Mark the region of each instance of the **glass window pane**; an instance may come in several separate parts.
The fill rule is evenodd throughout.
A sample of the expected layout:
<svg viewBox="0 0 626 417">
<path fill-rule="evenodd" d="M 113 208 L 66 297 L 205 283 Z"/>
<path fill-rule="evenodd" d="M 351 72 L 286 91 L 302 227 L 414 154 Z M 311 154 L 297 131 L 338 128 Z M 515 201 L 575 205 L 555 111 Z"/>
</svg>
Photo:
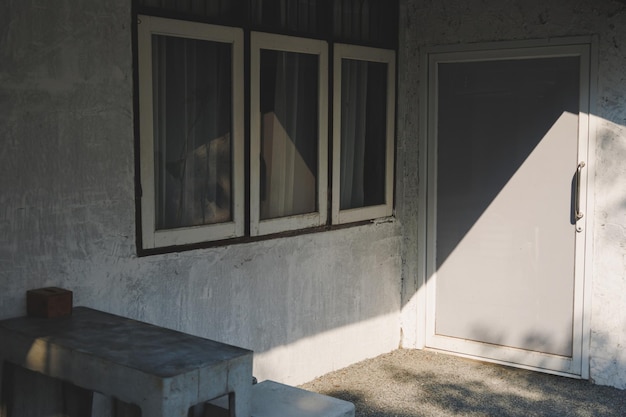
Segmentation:
<svg viewBox="0 0 626 417">
<path fill-rule="evenodd" d="M 342 59 L 341 90 L 341 157 L 340 188 L 340 210 L 385 204 L 387 101 L 387 64 L 360 60 Z"/>
<path fill-rule="evenodd" d="M 227 222 L 232 220 L 231 151 L 232 102 L 231 71 L 231 44 L 161 35 L 153 35 L 153 93 L 155 156 L 155 186 L 156 226 L 158 230 Z"/>
<path fill-rule="evenodd" d="M 317 208 L 318 118 L 318 55 L 269 50 L 261 50 L 260 91 L 261 127 L 260 219 L 268 219 L 315 212 Z"/>
</svg>

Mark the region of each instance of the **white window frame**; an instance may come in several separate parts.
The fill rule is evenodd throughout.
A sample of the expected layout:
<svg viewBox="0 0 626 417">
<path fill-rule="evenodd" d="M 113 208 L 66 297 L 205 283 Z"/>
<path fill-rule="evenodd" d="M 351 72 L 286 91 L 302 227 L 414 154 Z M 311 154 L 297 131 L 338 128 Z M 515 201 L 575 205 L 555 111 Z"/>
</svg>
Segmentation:
<svg viewBox="0 0 626 417">
<path fill-rule="evenodd" d="M 139 119 L 140 127 L 140 162 L 142 247 L 148 249 L 213 241 L 241 236 L 245 233 L 244 216 L 244 196 L 245 190 L 244 175 L 244 86 L 243 63 L 243 30 L 239 28 L 226 27 L 194 22 L 139 15 L 138 22 Z M 165 230 L 156 230 L 155 213 L 155 176 L 154 153 L 152 70 L 152 38 L 154 34 L 227 43 L 232 45 L 232 129 L 231 133 L 232 181 L 232 218 L 230 222 Z"/>
<path fill-rule="evenodd" d="M 335 43 L 334 48 L 333 120 L 333 168 L 332 191 L 332 224 L 340 224 L 393 216 L 394 145 L 395 125 L 395 91 L 396 87 L 395 78 L 396 72 L 395 68 L 396 62 L 395 51 L 384 49 Z M 340 209 L 341 139 L 341 89 L 342 59 L 360 60 L 387 64 L 387 101 L 386 106 L 387 112 L 386 135 L 385 139 L 386 143 L 385 190 L 385 204 L 342 210 Z"/>
<path fill-rule="evenodd" d="M 326 42 L 320 40 L 257 32 L 251 32 L 251 69 L 250 156 L 250 235 L 255 236 L 309 228 L 323 225 L 327 222 L 328 152 L 328 113 L 327 109 L 328 101 L 328 46 Z M 313 54 L 318 56 L 319 91 L 318 96 L 318 162 L 317 185 L 317 211 L 306 214 L 260 220 L 260 156 L 261 125 L 260 102 L 260 57 L 262 49 L 289 52 Z"/>
</svg>

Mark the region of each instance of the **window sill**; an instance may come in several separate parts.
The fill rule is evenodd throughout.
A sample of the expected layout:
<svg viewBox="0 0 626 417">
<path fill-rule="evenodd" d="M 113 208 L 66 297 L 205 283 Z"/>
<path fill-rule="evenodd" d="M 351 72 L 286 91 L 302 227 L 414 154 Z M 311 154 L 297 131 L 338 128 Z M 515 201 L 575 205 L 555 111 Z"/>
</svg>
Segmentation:
<svg viewBox="0 0 626 417">
<path fill-rule="evenodd" d="M 397 223 L 397 219 L 393 216 L 386 217 L 349 223 L 334 225 L 327 225 L 292 231 L 288 231 L 272 234 L 256 236 L 246 236 L 198 243 L 146 249 L 141 247 L 141 242 L 138 242 L 137 256 L 141 257 L 184 252 L 195 250 L 206 249 L 259 242 L 284 238 L 290 238 L 303 235 L 314 234 L 325 232 L 329 232 L 358 227 L 369 226 L 374 227 L 386 224 L 393 224 Z"/>
</svg>

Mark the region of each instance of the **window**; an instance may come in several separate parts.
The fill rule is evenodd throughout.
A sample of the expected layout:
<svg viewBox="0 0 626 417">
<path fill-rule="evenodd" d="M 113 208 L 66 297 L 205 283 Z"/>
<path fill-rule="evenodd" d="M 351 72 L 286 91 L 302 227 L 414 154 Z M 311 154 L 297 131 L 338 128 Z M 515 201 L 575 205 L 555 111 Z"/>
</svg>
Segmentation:
<svg viewBox="0 0 626 417">
<path fill-rule="evenodd" d="M 332 219 L 334 223 L 344 223 L 372 219 L 391 215 L 393 207 L 394 127 L 395 101 L 395 51 L 341 44 L 336 44 L 334 51 L 334 87 L 333 98 L 334 102 Z"/>
<path fill-rule="evenodd" d="M 397 46 L 397 2 L 384 0 L 297 0 L 209 0 L 200 2 L 181 0 L 134 0 L 137 13 L 138 144 L 141 233 L 137 240 L 142 250 L 171 250 L 175 247 L 282 233 L 378 219 L 393 215 L 395 96 L 395 50 Z"/>
<path fill-rule="evenodd" d="M 150 248 L 195 243 L 244 235 L 243 104 L 243 30 L 139 15 L 138 40 L 141 181 L 142 187 L 141 207 L 143 248 Z"/>
<path fill-rule="evenodd" d="M 327 55 L 326 42 L 322 41 L 255 32 L 251 36 L 251 177 L 251 235 L 258 235 L 317 226 L 327 223 Z"/>
</svg>

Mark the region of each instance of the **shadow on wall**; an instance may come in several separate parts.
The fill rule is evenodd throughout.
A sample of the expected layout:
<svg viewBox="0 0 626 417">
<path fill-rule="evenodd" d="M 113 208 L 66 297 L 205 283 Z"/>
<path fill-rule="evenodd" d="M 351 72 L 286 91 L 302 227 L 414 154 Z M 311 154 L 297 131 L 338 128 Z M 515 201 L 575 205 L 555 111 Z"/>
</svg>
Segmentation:
<svg viewBox="0 0 626 417">
<path fill-rule="evenodd" d="M 400 350 L 328 375 L 304 386 L 322 393 L 353 402 L 360 417 L 490 416 L 525 417 L 531 416 L 542 417 L 614 417 L 626 415 L 626 398 L 624 392 L 614 388 L 597 386 L 585 381 L 566 378 L 459 358 L 436 352 Z"/>
<path fill-rule="evenodd" d="M 597 134 L 597 177 L 596 184 L 602 178 L 610 179 L 610 181 L 600 182 L 596 188 L 596 198 L 599 200 L 597 206 L 602 217 L 605 219 L 607 214 L 620 214 L 626 207 L 626 196 L 621 179 L 626 177 L 626 166 L 624 166 L 623 161 L 626 156 L 626 144 L 623 139 L 626 134 L 626 120 L 621 124 L 597 116 L 598 129 Z M 605 226 L 601 222 L 600 227 Z"/>
</svg>

